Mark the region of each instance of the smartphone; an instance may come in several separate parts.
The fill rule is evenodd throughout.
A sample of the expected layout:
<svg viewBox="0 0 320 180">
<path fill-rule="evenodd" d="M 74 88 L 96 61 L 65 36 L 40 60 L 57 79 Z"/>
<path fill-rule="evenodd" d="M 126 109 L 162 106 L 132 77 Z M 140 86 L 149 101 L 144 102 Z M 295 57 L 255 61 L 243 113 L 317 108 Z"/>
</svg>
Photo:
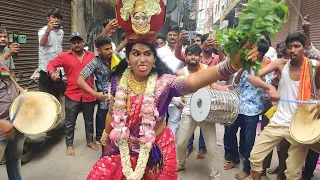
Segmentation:
<svg viewBox="0 0 320 180">
<path fill-rule="evenodd" d="M 197 34 L 195 31 L 188 31 L 188 36 L 190 38 L 188 38 L 190 42 L 192 39 L 195 39 Z"/>
<path fill-rule="evenodd" d="M 209 39 L 215 39 L 216 37 L 216 30 L 212 30 L 209 34 Z"/>
<path fill-rule="evenodd" d="M 61 22 L 59 22 L 57 28 L 58 29 L 63 29 L 63 23 Z"/>
<path fill-rule="evenodd" d="M 27 40 L 26 35 L 20 35 L 17 33 L 15 34 L 14 32 L 13 34 L 9 34 L 9 43 L 13 43 L 26 44 L 27 42 Z"/>
<path fill-rule="evenodd" d="M 13 43 L 19 43 L 19 33 L 17 31 L 13 31 L 13 35 L 12 40 Z"/>
</svg>

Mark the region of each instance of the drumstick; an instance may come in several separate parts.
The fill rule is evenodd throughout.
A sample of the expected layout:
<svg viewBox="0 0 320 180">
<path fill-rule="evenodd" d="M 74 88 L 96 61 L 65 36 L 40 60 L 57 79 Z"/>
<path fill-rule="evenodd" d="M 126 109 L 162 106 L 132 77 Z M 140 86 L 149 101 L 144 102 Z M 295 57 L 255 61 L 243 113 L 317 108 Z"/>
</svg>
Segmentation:
<svg viewBox="0 0 320 180">
<path fill-rule="evenodd" d="M 13 116 L 10 121 L 10 123 L 13 123 L 22 105 L 23 99 L 22 97 L 21 97 L 18 102 L 17 108 Z"/>
<path fill-rule="evenodd" d="M 317 102 L 315 101 L 305 101 L 295 100 L 283 98 L 280 98 L 280 101 L 287 102 L 295 103 L 302 104 L 317 104 Z"/>
<path fill-rule="evenodd" d="M 305 101 L 290 99 L 284 98 L 280 98 L 280 101 L 292 103 L 305 104 L 317 104 L 317 101 Z M 269 98 L 271 96 L 266 96 L 266 98 Z"/>
</svg>

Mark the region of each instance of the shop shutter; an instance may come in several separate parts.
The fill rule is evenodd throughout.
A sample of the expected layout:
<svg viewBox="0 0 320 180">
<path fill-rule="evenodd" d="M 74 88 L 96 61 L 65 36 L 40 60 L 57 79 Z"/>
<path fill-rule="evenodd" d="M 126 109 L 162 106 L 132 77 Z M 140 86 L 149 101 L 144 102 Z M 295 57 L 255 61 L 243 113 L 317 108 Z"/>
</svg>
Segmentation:
<svg viewBox="0 0 320 180">
<path fill-rule="evenodd" d="M 289 14 L 288 18 L 287 23 L 284 24 L 281 31 L 275 34 L 275 38 L 272 41 L 272 46 L 275 47 L 276 47 L 276 45 L 280 42 L 284 41 L 289 33 L 290 32 L 290 28 L 292 19 L 292 15 L 291 15 L 294 10 L 294 9 L 291 3 L 290 4 L 290 0 L 286 0 L 286 5 L 288 6 L 289 10 Z"/>
<path fill-rule="evenodd" d="M 315 47 L 320 50 L 320 24 L 319 7 L 319 0 L 302 0 L 301 9 L 301 13 L 303 17 L 309 14 L 309 17 L 311 25 L 311 40 Z M 300 18 L 299 22 L 299 26 L 298 27 L 301 32 L 302 30 L 302 22 Z"/>
</svg>

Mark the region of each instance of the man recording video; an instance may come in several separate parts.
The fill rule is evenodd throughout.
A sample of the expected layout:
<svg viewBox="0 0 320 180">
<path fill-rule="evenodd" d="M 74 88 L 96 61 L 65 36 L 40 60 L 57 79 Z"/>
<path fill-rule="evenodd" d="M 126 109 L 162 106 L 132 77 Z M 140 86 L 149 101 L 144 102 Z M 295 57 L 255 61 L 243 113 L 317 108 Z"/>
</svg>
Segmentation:
<svg viewBox="0 0 320 180">
<path fill-rule="evenodd" d="M 4 60 L 4 63 L 7 68 L 8 68 L 9 74 L 12 79 L 15 79 L 14 71 L 15 67 L 12 56 L 18 54 L 20 50 L 20 45 L 17 43 L 12 43 L 8 48 L 8 34 L 5 28 L 0 25 L 0 58 L 1 56 Z M 20 87 L 16 81 L 14 81 L 18 91 L 21 92 L 23 91 L 23 88 Z"/>
<path fill-rule="evenodd" d="M 40 73 L 39 86 L 39 90 L 43 92 L 47 92 L 53 95 L 59 100 L 59 91 L 54 87 L 54 83 L 46 71 L 48 63 L 55 58 L 58 54 L 62 52 L 62 44 L 63 40 L 64 32 L 61 28 L 62 28 L 62 22 L 63 16 L 58 8 L 53 8 L 48 11 L 47 18 L 48 24 L 42 28 L 38 31 L 39 45 L 39 63 Z"/>
<path fill-rule="evenodd" d="M 21 180 L 21 158 L 24 144 L 25 140 L 25 136 L 14 128 L 12 124 L 8 121 L 9 115 L 9 110 L 10 106 L 14 99 L 18 96 L 18 92 L 23 90 L 14 79 L 14 72 L 13 74 L 14 65 L 13 60 L 11 56 L 18 54 L 20 50 L 19 48 L 20 44 L 16 43 L 11 44 L 8 49 L 8 35 L 5 28 L 0 26 L 0 98 L 0 160 L 5 157 L 1 163 L 5 163 L 6 158 L 6 164 L 8 179 L 11 180 Z"/>
</svg>

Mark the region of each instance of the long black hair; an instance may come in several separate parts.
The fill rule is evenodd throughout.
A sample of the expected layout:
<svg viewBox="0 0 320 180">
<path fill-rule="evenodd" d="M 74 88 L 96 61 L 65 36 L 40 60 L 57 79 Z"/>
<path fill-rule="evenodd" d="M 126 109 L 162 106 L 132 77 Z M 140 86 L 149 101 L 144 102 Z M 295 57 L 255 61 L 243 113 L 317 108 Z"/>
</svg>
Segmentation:
<svg viewBox="0 0 320 180">
<path fill-rule="evenodd" d="M 174 74 L 171 69 L 169 69 L 167 65 L 158 57 L 157 52 L 157 51 L 154 44 L 142 43 L 143 44 L 144 44 L 150 48 L 154 55 L 155 61 L 155 67 L 152 68 L 151 73 L 154 72 L 158 73 L 159 77 L 160 76 L 164 74 Z M 125 70 L 128 66 L 128 64 L 126 60 L 124 58 L 117 66 L 115 70 L 112 75 L 118 76 L 118 77 L 122 75 Z M 138 42 L 136 43 L 128 43 L 126 46 L 126 57 L 129 58 L 129 54 L 135 44 L 140 43 Z"/>
</svg>

